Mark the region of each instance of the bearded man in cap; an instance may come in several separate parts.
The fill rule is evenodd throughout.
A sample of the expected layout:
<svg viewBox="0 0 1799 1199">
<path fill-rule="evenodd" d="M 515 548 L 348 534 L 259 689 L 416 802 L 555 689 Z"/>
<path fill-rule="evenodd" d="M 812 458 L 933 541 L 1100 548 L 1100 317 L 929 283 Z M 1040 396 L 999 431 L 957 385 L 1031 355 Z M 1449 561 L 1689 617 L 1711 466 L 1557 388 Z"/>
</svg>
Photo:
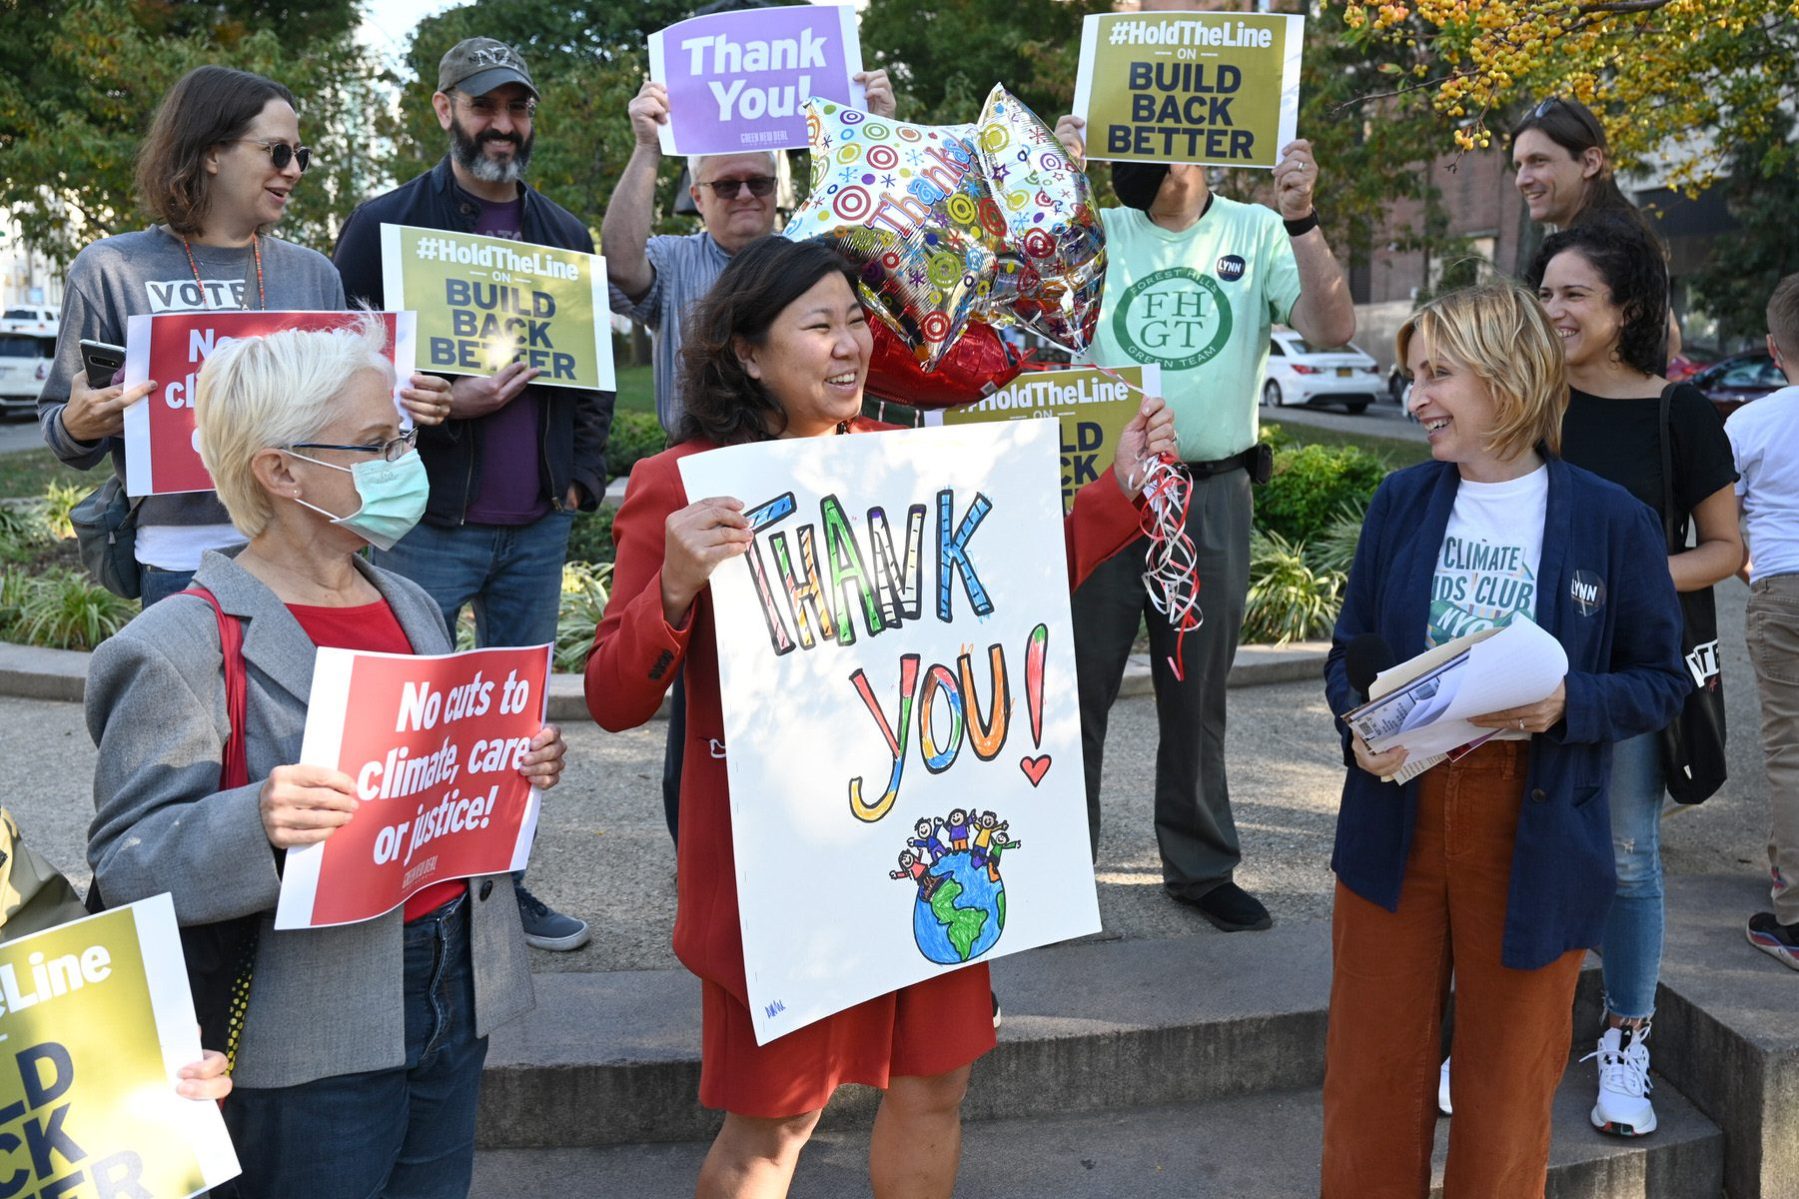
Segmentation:
<svg viewBox="0 0 1799 1199">
<path fill-rule="evenodd" d="M 1166 891 L 1224 931 L 1266 929 L 1273 920 L 1262 903 L 1233 880 L 1242 853 L 1229 802 L 1225 768 L 1226 683 L 1240 636 L 1248 586 L 1252 478 L 1267 466 L 1258 442 L 1257 391 L 1269 351 L 1271 324 L 1288 323 L 1317 347 L 1343 345 L 1356 330 L 1353 302 L 1312 207 L 1318 171 L 1308 142 L 1286 145 L 1273 174 L 1276 208 L 1231 200 L 1210 191 L 1204 167 L 1192 164 L 1115 162 L 1110 173 L 1121 207 L 1100 210 L 1107 237 L 1107 269 L 1093 353 L 1102 366 L 1158 364 L 1193 488 L 1185 529 L 1196 549 L 1202 624 L 1182 639 L 1149 601 L 1143 579 L 1146 541 L 1121 551 L 1095 571 L 1073 596 L 1072 608 L 1091 838 L 1097 860 L 1101 771 L 1107 723 L 1141 619 L 1148 624 L 1159 728 L 1154 807 Z M 1065 115 L 1056 132 L 1075 163 L 1084 161 L 1084 120 Z M 1179 678 L 1169 662 L 1179 652 Z"/>
<path fill-rule="evenodd" d="M 430 478 L 430 499 L 422 522 L 388 551 L 375 553 L 376 564 L 411 578 L 430 592 L 453 631 L 464 605 L 472 605 L 480 646 L 520 646 L 555 641 L 563 567 L 573 514 L 596 508 L 606 486 L 605 452 L 615 398 L 612 392 L 534 385 L 538 370 L 514 361 L 487 377 L 456 376 L 449 391 L 443 424 L 419 427 L 418 450 Z M 380 233 L 382 223 L 492 236 L 585 253 L 595 252 L 591 234 L 578 218 L 522 182 L 532 155 L 539 94 L 522 57 L 510 46 L 490 38 L 469 38 L 443 55 L 432 105 L 449 142 L 447 154 L 431 171 L 358 206 L 342 230 L 334 256 L 348 300 L 382 308 L 385 288 Z M 574 950 L 589 940 L 587 923 L 555 911 L 531 895 L 521 884 L 517 889 L 527 942 L 544 950 Z"/>
</svg>

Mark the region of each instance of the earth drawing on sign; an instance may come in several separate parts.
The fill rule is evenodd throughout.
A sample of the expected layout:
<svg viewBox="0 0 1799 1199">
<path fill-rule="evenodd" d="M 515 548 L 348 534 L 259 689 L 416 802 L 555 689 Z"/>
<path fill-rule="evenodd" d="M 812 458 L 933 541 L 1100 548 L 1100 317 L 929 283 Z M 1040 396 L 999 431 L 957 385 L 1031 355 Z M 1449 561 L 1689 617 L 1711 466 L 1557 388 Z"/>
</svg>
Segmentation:
<svg viewBox="0 0 1799 1199">
<path fill-rule="evenodd" d="M 989 952 L 1002 934 L 1006 917 L 1006 894 L 999 866 L 1003 853 L 1021 846 L 1007 837 L 1008 823 L 1000 820 L 996 813 L 954 809 L 945 817 L 920 819 L 898 858 L 899 869 L 888 872 L 892 879 L 910 881 L 917 886 L 913 912 L 914 937 L 919 950 L 930 961 L 946 965 L 964 964 Z"/>
</svg>

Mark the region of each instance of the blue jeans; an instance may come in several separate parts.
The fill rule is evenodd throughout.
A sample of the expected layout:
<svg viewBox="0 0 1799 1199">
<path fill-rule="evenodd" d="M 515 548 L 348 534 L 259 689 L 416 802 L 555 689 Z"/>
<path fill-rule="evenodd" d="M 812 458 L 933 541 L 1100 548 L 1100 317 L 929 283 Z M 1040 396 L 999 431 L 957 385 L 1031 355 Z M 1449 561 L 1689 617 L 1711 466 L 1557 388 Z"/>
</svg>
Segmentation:
<svg viewBox="0 0 1799 1199">
<path fill-rule="evenodd" d="M 143 608 L 147 608 L 156 602 L 187 589 L 193 577 L 193 572 L 169 571 L 140 564 L 140 601 Z"/>
<path fill-rule="evenodd" d="M 235 1183 L 243 1199 L 466 1199 L 471 1184 L 478 1094 L 488 1041 L 474 1034 L 474 995 L 466 894 L 404 929 L 405 1066 L 398 1068 L 336 1076 L 285 1088 L 235 1090 L 222 1109 L 245 1173 Z"/>
<path fill-rule="evenodd" d="M 1614 744 L 1610 791 L 1610 812 L 1618 886 L 1602 946 L 1607 1011 L 1626 1019 L 1648 1019 L 1653 1013 L 1664 940 L 1664 890 L 1659 838 L 1664 789 L 1658 746 L 1659 733 L 1648 733 Z"/>
<path fill-rule="evenodd" d="M 478 646 L 523 646 L 554 642 L 560 603 L 562 574 L 573 512 L 556 510 L 530 524 L 521 526 L 467 525 L 451 528 L 420 524 L 388 552 L 375 551 L 375 565 L 402 575 L 421 585 L 440 607 L 453 638 L 462 607 L 474 605 Z"/>
</svg>

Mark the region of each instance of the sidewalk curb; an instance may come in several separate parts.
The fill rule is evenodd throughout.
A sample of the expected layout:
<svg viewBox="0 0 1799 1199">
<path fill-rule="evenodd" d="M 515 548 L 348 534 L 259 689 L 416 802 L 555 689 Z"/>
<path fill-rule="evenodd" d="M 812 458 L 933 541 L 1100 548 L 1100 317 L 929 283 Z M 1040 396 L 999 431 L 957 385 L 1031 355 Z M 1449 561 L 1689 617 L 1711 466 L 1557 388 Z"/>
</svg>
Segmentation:
<svg viewBox="0 0 1799 1199">
<path fill-rule="evenodd" d="M 79 703 L 83 698 L 89 653 L 39 648 L 0 642 L 0 696 Z M 1227 684 L 1232 688 L 1321 679 L 1328 642 L 1302 642 L 1280 647 L 1255 645 L 1240 647 Z M 559 722 L 576 722 L 589 720 L 583 693 L 583 677 L 577 674 L 554 674 L 549 688 L 548 717 Z M 1154 691 L 1148 654 L 1131 655 L 1120 690 L 1120 696 L 1150 695 Z M 657 717 L 667 716 L 667 697 Z"/>
</svg>

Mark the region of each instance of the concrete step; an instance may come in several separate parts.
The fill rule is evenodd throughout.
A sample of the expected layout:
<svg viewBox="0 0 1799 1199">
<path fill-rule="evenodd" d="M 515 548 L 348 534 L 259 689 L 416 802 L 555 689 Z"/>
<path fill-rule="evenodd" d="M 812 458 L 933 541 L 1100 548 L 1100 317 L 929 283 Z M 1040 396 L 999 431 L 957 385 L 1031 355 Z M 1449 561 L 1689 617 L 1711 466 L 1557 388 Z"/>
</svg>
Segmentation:
<svg viewBox="0 0 1799 1199">
<path fill-rule="evenodd" d="M 1731 1199 L 1786 1199 L 1799 1194 L 1799 981 L 1799 975 L 1748 945 L 1744 932 L 1748 915 L 1770 907 L 1766 877 L 1749 867 L 1733 875 L 1672 875 L 1668 880 L 1666 948 L 1652 1044 L 1655 1066 L 1727 1132 L 1726 1182 Z"/>
<path fill-rule="evenodd" d="M 1256 1093 L 1198 1103 L 967 1122 L 957 1194 L 995 1199 L 1294 1199 L 1317 1194 L 1321 1135 L 1321 1094 L 1316 1088 Z M 1665 1082 L 1655 1092 L 1660 1128 L 1650 1137 L 1630 1141 L 1601 1136 L 1587 1122 L 1595 1076 L 1591 1063 L 1572 1065 L 1557 1096 L 1547 1199 L 1717 1199 L 1722 1193 L 1724 1138 L 1720 1130 Z M 685 1199 L 690 1196 L 707 1145 L 705 1141 L 598 1148 L 488 1151 L 478 1154 L 472 1195 L 481 1199 L 566 1199 L 568 1195 L 630 1196 L 634 1199 Z M 799 1165 L 792 1193 L 812 1199 L 866 1197 L 867 1133 L 827 1116 Z M 1442 1172 L 1451 1121 L 1439 1120 L 1433 1197 L 1442 1195 Z"/>
<path fill-rule="evenodd" d="M 997 1050 L 977 1062 L 965 1113 L 976 1120 L 1200 1102 L 1248 1093 L 1320 1086 L 1328 1001 L 1329 925 L 1310 921 L 1251 935 L 1081 942 L 1000 959 L 991 968 L 1006 1015 Z M 705 1139 L 722 1117 L 699 1106 L 699 983 L 683 971 L 539 974 L 536 1011 L 493 1035 L 483 1085 L 480 1133 L 485 1148 L 546 1148 Z M 867 1088 L 844 1087 L 830 1106 L 834 1124 L 867 1125 L 877 1097 Z M 1599 987 L 1595 969 L 1584 973 L 1576 1009 L 1577 1029 L 1597 1027 Z"/>
<path fill-rule="evenodd" d="M 1077 943 L 1000 959 L 991 968 L 1006 1013 L 998 1048 L 977 1064 L 966 1114 L 975 1119 L 1200 1101 L 1247 1092 L 1319 1085 L 1328 995 L 1328 926 L 1301 922 L 1252 935 Z M 480 1127 L 485 1147 L 564 1147 L 707 1138 L 720 1118 L 698 1106 L 699 984 L 683 971 L 538 975 L 536 1011 L 493 1035 L 484 1078 Z M 864 1088 L 844 1088 L 831 1108 L 836 1123 L 866 1124 L 873 1116 L 874 1093 Z"/>
</svg>

